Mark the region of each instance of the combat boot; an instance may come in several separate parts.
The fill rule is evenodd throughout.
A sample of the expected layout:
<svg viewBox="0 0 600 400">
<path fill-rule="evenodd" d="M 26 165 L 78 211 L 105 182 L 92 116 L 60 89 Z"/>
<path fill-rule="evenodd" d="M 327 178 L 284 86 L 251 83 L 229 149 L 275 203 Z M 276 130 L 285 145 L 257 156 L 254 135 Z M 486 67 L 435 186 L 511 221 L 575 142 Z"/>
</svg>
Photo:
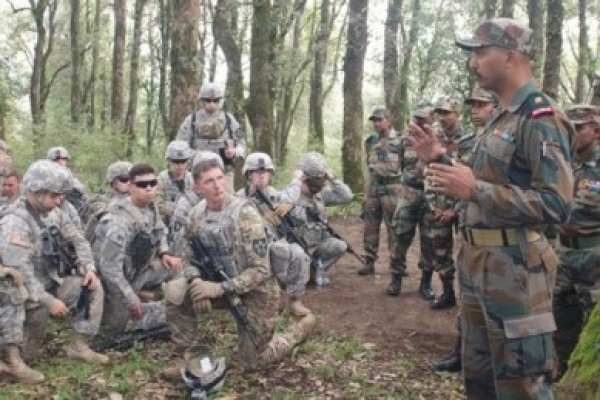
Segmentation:
<svg viewBox="0 0 600 400">
<path fill-rule="evenodd" d="M 442 278 L 443 286 L 443 294 L 436 299 L 432 301 L 430 309 L 438 310 L 452 307 L 456 305 L 456 299 L 453 284 L 453 278 Z"/>
<path fill-rule="evenodd" d="M 371 275 L 375 273 L 375 259 L 370 257 L 366 257 L 364 265 L 358 270 L 358 275 L 364 276 L 367 275 Z"/>
<path fill-rule="evenodd" d="M 432 276 L 433 272 L 431 271 L 422 271 L 422 274 L 419 288 L 419 292 L 422 298 L 426 300 L 433 300 L 435 297 L 431 285 Z"/>
<path fill-rule="evenodd" d="M 0 362 L 0 371 L 10 375 L 22 383 L 42 383 L 45 379 L 44 375 L 40 372 L 33 369 L 26 365 L 21 357 L 20 350 L 18 346 L 14 344 L 7 344 L 3 350 L 2 359 Z"/>
<path fill-rule="evenodd" d="M 450 373 L 460 372 L 462 367 L 461 356 L 461 339 L 459 335 L 454 347 L 451 353 L 446 356 L 433 364 L 432 369 L 438 372 L 452 372 Z"/>
<path fill-rule="evenodd" d="M 109 358 L 105 355 L 93 351 L 88 345 L 89 337 L 86 335 L 75 333 L 70 343 L 62 347 L 68 357 L 74 359 L 90 363 L 108 364 Z"/>
<path fill-rule="evenodd" d="M 291 315 L 298 317 L 303 317 L 312 314 L 311 310 L 306 307 L 297 297 L 290 297 L 289 302 L 288 308 L 290 312 Z"/>
<path fill-rule="evenodd" d="M 401 274 L 397 272 L 393 272 L 391 281 L 387 289 L 387 294 L 390 296 L 397 296 L 400 294 L 402 281 L 402 276 Z"/>
</svg>

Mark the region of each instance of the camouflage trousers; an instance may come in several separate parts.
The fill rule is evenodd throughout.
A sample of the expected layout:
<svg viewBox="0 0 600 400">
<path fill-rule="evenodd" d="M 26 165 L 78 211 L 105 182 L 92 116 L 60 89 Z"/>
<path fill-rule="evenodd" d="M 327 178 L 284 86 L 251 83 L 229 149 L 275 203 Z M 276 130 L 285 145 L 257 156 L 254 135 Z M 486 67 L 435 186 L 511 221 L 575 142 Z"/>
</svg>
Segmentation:
<svg viewBox="0 0 600 400">
<path fill-rule="evenodd" d="M 366 197 L 364 201 L 362 218 L 364 222 L 363 245 L 366 257 L 375 260 L 378 258 L 378 252 L 380 237 L 380 231 L 381 223 L 385 222 L 388 234 L 388 247 L 392 258 L 397 258 L 393 256 L 397 250 L 397 241 L 392 226 L 393 216 L 398 204 L 398 194 L 399 184 L 395 184 L 383 185 L 374 183 L 370 183 L 367 190 Z"/>
<path fill-rule="evenodd" d="M 107 291 L 104 308 L 105 309 L 100 329 L 100 334 L 104 337 L 110 337 L 121 334 L 127 329 L 127 325 L 130 319 L 129 311 L 124 297 L 117 293 L 112 293 Z M 151 262 L 151 266 L 145 269 L 135 276 L 130 284 L 135 293 L 141 290 L 155 289 L 178 274 L 174 271 L 163 268 L 160 260 L 156 259 Z M 165 305 L 164 301 L 154 301 L 142 304 L 142 318 L 135 322 L 135 329 L 149 329 L 165 323 L 166 319 L 165 312 Z"/>
<path fill-rule="evenodd" d="M 280 334 L 274 334 L 275 327 L 279 314 L 280 290 L 275 278 L 268 278 L 261 286 L 239 297 L 250 327 L 245 327 L 237 321 L 238 343 L 239 356 L 244 368 L 252 370 L 267 365 L 280 359 L 291 352 L 293 347 L 305 339 L 312 329 L 312 325 L 307 327 L 303 316 L 297 319 L 293 317 Z M 172 338 L 177 344 L 185 346 L 193 346 L 200 338 L 198 334 L 198 315 L 196 315 L 188 289 L 188 285 L 183 277 L 169 282 L 167 286 L 173 285 L 177 290 L 165 289 L 167 314 L 167 320 L 172 331 Z M 225 298 L 210 300 L 214 310 L 228 308 Z M 176 293 L 182 293 L 186 293 L 180 297 L 167 295 L 167 292 Z M 256 340 L 256 345 L 251 338 L 252 334 Z"/>
<path fill-rule="evenodd" d="M 23 285 L 19 289 L 6 279 L 0 279 L 0 347 L 9 344 L 20 344 L 23 340 L 23 325 L 25 318 L 25 309 L 24 304 L 27 297 L 27 291 Z"/>
<path fill-rule="evenodd" d="M 565 371 L 568 360 L 578 341 L 579 336 L 585 324 L 586 319 L 592 311 L 600 296 L 600 247 L 576 250 L 564 247 L 560 247 L 557 251 L 561 262 L 557 274 L 556 284 L 554 288 L 553 310 L 557 326 L 557 330 L 554 335 L 554 339 L 561 372 Z"/>
<path fill-rule="evenodd" d="M 89 336 L 94 336 L 98 332 L 103 313 L 105 296 L 104 291 L 100 284 L 96 290 L 91 292 L 89 320 L 85 318 L 85 312 L 76 309 L 81 292 L 83 277 L 79 276 L 66 276 L 60 285 L 56 284 L 47 290 L 64 303 L 71 311 L 73 330 L 77 333 Z M 49 315 L 49 309 L 38 303 L 26 302 L 26 317 L 23 325 L 24 337 L 24 342 L 22 350 L 24 359 L 29 360 L 34 359 L 43 345 L 43 340 Z"/>
<path fill-rule="evenodd" d="M 554 285 L 558 260 L 552 248 L 543 239 L 527 245 L 525 258 L 518 246 L 496 247 L 479 247 L 464 243 L 457 260 L 462 302 L 461 309 L 463 369 L 467 399 L 552 399 L 551 382 L 555 364 L 552 337 L 555 326 L 552 310 L 552 289 Z"/>
<path fill-rule="evenodd" d="M 306 286 L 310 276 L 310 258 L 298 244 L 288 242 L 284 239 L 280 239 L 270 244 L 270 258 L 271 268 L 275 276 L 280 284 L 290 296 L 297 297 L 304 295 Z"/>
<path fill-rule="evenodd" d="M 453 237 L 451 223 L 444 223 L 434 220 L 433 215 L 423 191 L 404 186 L 398 201 L 398 205 L 393 218 L 393 229 L 397 237 L 398 250 L 391 266 L 392 272 L 404 275 L 407 268 L 406 263 L 406 257 L 415 235 L 417 226 L 419 227 L 420 247 L 420 258 L 417 266 L 424 271 L 437 271 L 442 278 L 453 278 L 455 271 L 454 262 L 452 258 Z"/>
<path fill-rule="evenodd" d="M 344 255 L 347 249 L 347 244 L 342 240 L 329 236 L 324 239 L 317 245 L 313 248 L 312 253 L 312 260 L 320 259 L 323 264 L 324 268 L 327 270 L 340 258 Z M 314 266 L 314 263 L 310 264 Z"/>
</svg>

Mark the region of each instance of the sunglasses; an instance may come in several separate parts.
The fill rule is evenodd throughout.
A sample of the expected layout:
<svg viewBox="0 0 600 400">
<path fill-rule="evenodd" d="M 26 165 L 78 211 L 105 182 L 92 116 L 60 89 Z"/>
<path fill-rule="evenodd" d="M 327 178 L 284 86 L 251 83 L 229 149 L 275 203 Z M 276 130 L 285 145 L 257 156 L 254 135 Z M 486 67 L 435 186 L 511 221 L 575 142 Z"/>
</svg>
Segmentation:
<svg viewBox="0 0 600 400">
<path fill-rule="evenodd" d="M 154 187 L 156 186 L 158 182 L 157 179 L 151 179 L 153 180 L 143 181 L 136 181 L 132 183 L 138 188 L 140 188 L 144 189 L 150 187 Z"/>
<path fill-rule="evenodd" d="M 130 177 L 128 177 L 122 176 L 124 177 L 119 177 L 117 178 L 119 182 L 124 183 L 128 183 L 130 179 L 128 178 Z"/>
<path fill-rule="evenodd" d="M 204 98 L 200 99 L 205 103 L 219 103 L 220 101 L 221 100 L 217 98 L 217 99 Z"/>
<path fill-rule="evenodd" d="M 175 160 L 171 159 L 170 161 L 175 164 L 179 164 L 179 165 L 187 163 L 188 161 L 187 159 L 179 160 Z"/>
</svg>

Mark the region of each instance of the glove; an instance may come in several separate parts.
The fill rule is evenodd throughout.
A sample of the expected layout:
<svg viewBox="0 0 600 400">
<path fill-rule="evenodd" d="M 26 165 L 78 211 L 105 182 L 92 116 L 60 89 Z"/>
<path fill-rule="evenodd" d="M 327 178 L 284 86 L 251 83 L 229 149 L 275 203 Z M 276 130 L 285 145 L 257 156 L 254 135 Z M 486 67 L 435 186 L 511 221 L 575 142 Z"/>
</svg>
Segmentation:
<svg viewBox="0 0 600 400">
<path fill-rule="evenodd" d="M 292 210 L 293 206 L 292 204 L 286 203 L 280 203 L 275 206 L 274 212 L 279 218 L 283 218 L 286 215 Z"/>
<path fill-rule="evenodd" d="M 202 299 L 193 302 L 193 308 L 197 316 L 198 315 L 205 314 L 210 312 L 211 310 L 212 312 L 212 304 L 210 300 L 208 299 Z"/>
<path fill-rule="evenodd" d="M 276 211 L 269 211 L 264 213 L 264 217 L 272 226 L 276 227 L 280 225 L 281 223 L 281 219 L 279 215 L 277 215 Z"/>
<path fill-rule="evenodd" d="M 202 280 L 203 279 L 197 279 L 193 280 L 190 286 L 190 295 L 193 302 L 195 304 L 201 300 L 206 299 L 210 299 L 217 298 L 223 295 L 223 290 L 222 286 L 218 283 L 211 282 Z"/>
<path fill-rule="evenodd" d="M 8 278 L 12 278 L 13 281 L 15 286 L 19 287 L 23 285 L 24 281 L 23 275 L 18 271 L 15 269 L 11 267 L 0 266 L 0 279 Z"/>
</svg>

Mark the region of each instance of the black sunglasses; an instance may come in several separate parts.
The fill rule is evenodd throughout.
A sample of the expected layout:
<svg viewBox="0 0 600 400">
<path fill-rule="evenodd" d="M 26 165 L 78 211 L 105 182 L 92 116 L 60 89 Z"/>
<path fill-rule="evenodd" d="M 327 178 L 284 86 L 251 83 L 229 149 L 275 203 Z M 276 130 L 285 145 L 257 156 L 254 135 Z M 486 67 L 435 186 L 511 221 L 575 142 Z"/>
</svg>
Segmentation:
<svg viewBox="0 0 600 400">
<path fill-rule="evenodd" d="M 177 160 L 171 159 L 170 161 L 175 164 L 184 164 L 188 162 L 188 160 L 186 159 L 181 160 Z"/>
<path fill-rule="evenodd" d="M 134 181 L 133 183 L 136 187 L 145 189 L 146 188 L 151 187 L 155 187 L 156 186 L 158 182 L 157 179 L 151 179 L 153 180 L 143 181 Z"/>
<path fill-rule="evenodd" d="M 123 176 L 122 177 L 118 177 L 119 182 L 124 183 L 126 183 L 130 181 L 129 177 Z"/>
<path fill-rule="evenodd" d="M 206 103 L 219 103 L 220 101 L 220 99 L 218 98 L 214 99 L 206 98 L 202 98 L 201 100 Z"/>
</svg>

